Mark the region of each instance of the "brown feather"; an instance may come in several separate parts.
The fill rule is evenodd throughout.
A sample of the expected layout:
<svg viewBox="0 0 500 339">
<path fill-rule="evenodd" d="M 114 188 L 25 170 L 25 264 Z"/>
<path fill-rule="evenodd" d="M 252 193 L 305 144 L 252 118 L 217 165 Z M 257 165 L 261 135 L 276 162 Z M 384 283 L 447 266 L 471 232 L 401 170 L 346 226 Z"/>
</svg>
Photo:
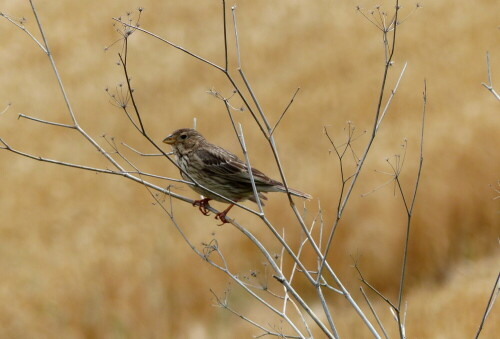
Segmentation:
<svg viewBox="0 0 500 339">
<path fill-rule="evenodd" d="M 247 165 L 235 155 L 220 147 L 209 143 L 200 133 L 192 129 L 178 129 L 163 140 L 171 145 L 178 165 L 182 169 L 181 174 L 185 180 L 193 179 L 199 184 L 233 201 L 240 201 L 249 200 L 256 202 Z M 268 199 L 261 193 L 272 192 L 285 192 L 285 186 L 280 182 L 272 179 L 257 169 L 252 167 L 252 174 L 261 201 Z M 192 189 L 208 198 L 220 201 L 225 201 L 214 194 L 198 186 L 191 186 Z M 289 188 L 290 194 L 311 200 L 311 195 Z M 190 175 L 188 177 L 184 172 Z"/>
</svg>

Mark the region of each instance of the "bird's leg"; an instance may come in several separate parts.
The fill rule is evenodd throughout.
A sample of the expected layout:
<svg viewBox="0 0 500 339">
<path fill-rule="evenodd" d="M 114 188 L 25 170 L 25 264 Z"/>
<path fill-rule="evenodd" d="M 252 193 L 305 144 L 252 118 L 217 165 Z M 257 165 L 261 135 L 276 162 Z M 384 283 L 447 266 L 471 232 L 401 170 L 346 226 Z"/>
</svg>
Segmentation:
<svg viewBox="0 0 500 339">
<path fill-rule="evenodd" d="M 208 198 L 205 198 L 200 200 L 196 200 L 193 202 L 193 206 L 199 206 L 199 209 L 202 214 L 206 216 L 209 215 L 209 211 L 206 206 L 210 206 L 208 202 L 212 199 Z"/>
<path fill-rule="evenodd" d="M 228 222 L 225 217 L 229 211 L 234 205 L 235 204 L 230 204 L 228 208 L 227 208 L 223 211 L 216 214 L 215 219 L 218 219 L 223 223 L 217 226 L 222 226 L 223 224 L 228 223 Z"/>
</svg>

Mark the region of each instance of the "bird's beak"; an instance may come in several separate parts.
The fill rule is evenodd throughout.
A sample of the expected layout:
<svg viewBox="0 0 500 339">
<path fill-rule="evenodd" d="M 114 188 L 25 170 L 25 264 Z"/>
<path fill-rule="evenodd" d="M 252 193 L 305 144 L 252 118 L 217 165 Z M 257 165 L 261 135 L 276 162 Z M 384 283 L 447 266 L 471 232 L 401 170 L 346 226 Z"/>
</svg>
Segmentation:
<svg viewBox="0 0 500 339">
<path fill-rule="evenodd" d="M 174 144 L 176 140 L 175 139 L 173 135 L 170 135 L 166 137 L 163 141 L 163 143 L 170 144 Z"/>
</svg>

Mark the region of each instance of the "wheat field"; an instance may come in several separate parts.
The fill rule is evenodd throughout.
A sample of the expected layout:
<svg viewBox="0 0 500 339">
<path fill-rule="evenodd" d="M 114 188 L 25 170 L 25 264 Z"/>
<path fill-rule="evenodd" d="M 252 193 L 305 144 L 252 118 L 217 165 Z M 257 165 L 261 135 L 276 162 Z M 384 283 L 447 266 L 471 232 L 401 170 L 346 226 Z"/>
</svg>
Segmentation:
<svg viewBox="0 0 500 339">
<path fill-rule="evenodd" d="M 472 338 L 476 332 L 499 269 L 500 206 L 497 193 L 500 176 L 500 104 L 480 83 L 487 81 L 486 51 L 490 51 L 493 85 L 500 83 L 500 3 L 494 0 L 425 2 L 399 26 L 394 64 L 388 82 L 392 87 L 406 61 L 407 69 L 337 232 L 330 258 L 337 273 L 362 303 L 352 257 L 357 260 L 367 279 L 391 299 L 397 296 L 406 218 L 393 183 L 371 192 L 388 180 L 386 159 L 401 151 L 402 140 L 409 141 L 401 181 L 409 195 L 417 173 L 423 87 L 427 81 L 427 97 L 423 171 L 412 224 L 406 294 L 408 338 Z M 196 257 L 143 186 L 115 177 L 35 161 L 0 150 L 2 196 L 0 200 L 0 338 L 249 338 L 261 332 L 216 306 L 210 288 L 219 295 L 231 288 L 234 306 L 245 315 L 266 322 L 258 307 L 231 285 L 227 277 Z M 289 185 L 315 197 L 305 205 L 310 223 L 320 200 L 326 226 L 334 222 L 339 185 L 338 163 L 323 132 L 325 125 L 336 141 L 344 140 L 346 123 L 351 120 L 360 136 L 353 145 L 356 152 L 361 152 L 373 119 L 383 71 L 382 34 L 355 9 L 358 4 L 367 12 L 379 3 L 368 1 L 239 1 L 236 9 L 243 68 L 271 121 L 276 121 L 298 86 L 301 90 L 274 134 Z M 144 6 L 140 26 L 219 64 L 224 60 L 220 1 L 70 1 L 34 2 L 71 103 L 82 127 L 101 142 L 103 134 L 147 153 L 154 151 L 132 127 L 104 89 L 114 90 L 125 80 L 117 63 L 121 45 L 112 19 Z M 129 64 L 135 95 L 149 133 L 158 142 L 175 129 L 194 125 L 212 142 L 242 155 L 223 104 L 205 92 L 212 88 L 230 96 L 232 88 L 221 73 L 138 31 L 130 37 Z M 96 167 L 109 167 L 101 155 L 74 132 L 18 118 L 19 113 L 64 124 L 71 123 L 48 59 L 26 33 L 0 17 L 0 111 L 11 102 L 11 106 L 0 116 L 0 137 L 11 146 L 34 155 Z M 205 217 L 189 204 L 173 201 L 176 218 L 195 245 L 216 238 L 241 276 L 264 269 L 254 247 L 229 225 L 219 227 L 214 219 Z M 280 178 L 271 153 L 247 111 L 233 113 L 243 126 L 253 165 L 274 178 Z M 333 303 L 339 332 L 343 338 L 370 338 L 353 310 L 340 298 Z M 264 210 L 270 219 L 298 241 L 285 195 L 271 194 Z M 36 23 L 27 1 L 2 1 L 0 11 L 14 18 L 26 18 L 25 26 L 39 38 Z M 126 153 L 147 172 L 179 178 L 178 170 L 162 158 L 146 159 L 130 152 Z M 500 305 L 494 305 L 480 337 L 493 339 L 500 330 Z M 253 233 L 265 238 L 266 231 L 255 217 L 235 207 L 230 215 L 246 223 Z M 386 304 L 371 296 L 391 338 L 399 334 Z M 176 192 L 193 198 L 197 195 L 184 185 L 175 185 Z M 403 16 L 416 7 L 414 2 L 402 1 Z M 390 12 L 394 3 L 384 0 L 381 5 Z M 230 50 L 231 68 L 236 69 L 235 53 Z"/>
</svg>

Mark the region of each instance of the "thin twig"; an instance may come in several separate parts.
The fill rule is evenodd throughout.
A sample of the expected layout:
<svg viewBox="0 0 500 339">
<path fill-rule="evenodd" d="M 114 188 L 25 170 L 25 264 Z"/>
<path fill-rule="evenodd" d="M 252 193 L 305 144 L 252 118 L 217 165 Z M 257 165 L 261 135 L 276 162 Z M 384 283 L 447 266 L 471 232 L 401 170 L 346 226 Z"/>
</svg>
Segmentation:
<svg viewBox="0 0 500 339">
<path fill-rule="evenodd" d="M 390 104 L 397 90 L 401 80 L 405 72 L 408 63 L 406 61 L 404 65 L 404 66 L 394 87 L 387 101 L 383 111 L 382 112 L 376 126 L 377 131 L 386 114 L 388 110 Z"/>
<path fill-rule="evenodd" d="M 409 243 L 411 224 L 414 204 L 416 200 L 417 192 L 419 186 L 423 161 L 423 147 L 424 137 L 425 117 L 427 97 L 426 82 L 425 80 L 424 83 L 422 116 L 420 148 L 420 158 L 418 172 L 416 176 L 414 190 L 410 207 L 408 207 L 404 193 L 398 175 L 395 179 L 406 208 L 407 210 L 407 219 L 405 239 L 405 243 L 403 251 L 403 260 L 401 269 L 400 282 L 397 307 L 396 312 L 400 336 L 403 339 L 405 338 L 404 322 L 401 316 L 401 308 L 404 289 L 408 254 Z"/>
<path fill-rule="evenodd" d="M 141 116 L 139 113 L 138 107 L 136 102 L 134 96 L 132 95 L 133 91 L 128 73 L 127 63 L 126 62 L 126 58 L 128 54 L 128 38 L 126 38 L 125 41 L 125 48 L 124 46 L 125 54 L 125 60 L 120 53 L 118 53 L 121 63 L 125 77 L 131 101 L 135 111 L 140 126 L 140 130 L 142 134 L 146 134 L 146 131 L 144 126 L 142 122 Z"/>
<path fill-rule="evenodd" d="M 136 171 L 126 171 L 122 173 L 129 174 L 136 174 L 142 176 L 169 181 L 174 182 L 180 183 L 188 185 L 195 186 L 195 184 L 191 182 L 180 179 L 172 178 L 158 175 L 145 172 L 138 170 L 134 170 Z"/>
<path fill-rule="evenodd" d="M 332 333 L 336 339 L 340 338 L 332 318 L 330 309 L 329 308 L 322 291 L 321 285 L 318 285 L 316 289 L 321 303 L 324 310 L 325 310 L 325 314 L 327 318 L 329 325 L 332 330 Z"/>
<path fill-rule="evenodd" d="M 477 339 L 479 336 L 481 332 L 485 322 L 494 304 L 497 297 L 500 292 L 500 272 L 499 272 L 496 279 L 492 290 L 487 304 L 480 324 L 475 336 L 475 339 Z"/>
<path fill-rule="evenodd" d="M 235 34 L 235 41 L 237 60 L 237 69 L 240 70 L 241 68 L 241 57 L 239 43 L 238 32 L 237 28 L 235 10 L 236 12 L 236 5 L 235 5 L 231 7 L 233 21 L 233 25 Z"/>
<path fill-rule="evenodd" d="M 114 166 L 118 169 L 118 172 L 123 172 L 124 170 L 116 160 L 111 156 L 83 129 L 79 125 L 77 121 L 76 116 L 72 108 L 64 86 L 63 84 L 47 41 L 43 28 L 36 9 L 34 5 L 32 0 L 29 0 L 32 10 L 33 14 L 35 18 L 41 35 L 43 40 L 44 50 L 46 54 L 49 59 L 52 69 L 56 77 L 57 81 L 59 87 L 65 103 L 67 108 L 67 111 L 73 123 L 74 128 L 108 160 Z"/>
<path fill-rule="evenodd" d="M 224 71 L 227 72 L 228 70 L 228 53 L 227 34 L 226 14 L 226 5 L 225 0 L 222 0 L 223 23 L 223 28 L 224 48 L 224 65 L 225 63 Z"/>
<path fill-rule="evenodd" d="M 398 298 L 398 306 L 397 310 L 400 311 L 402 301 L 406 270 L 408 253 L 409 242 L 411 222 L 412 218 L 414 205 L 416 200 L 417 194 L 418 189 L 420 181 L 423 162 L 424 133 L 425 125 L 426 106 L 427 100 L 427 88 L 426 81 L 424 81 L 423 101 L 422 114 L 421 130 L 420 143 L 420 155 L 418 171 L 415 181 L 415 185 L 411 202 L 410 207 L 407 211 L 407 224 L 404 249 L 403 260 L 401 271 L 401 275 L 399 291 Z M 396 178 L 399 187 L 400 187 L 401 194 L 404 198 L 404 195 L 401 189 L 399 178 Z M 398 320 L 400 320 L 400 315 L 398 311 Z M 401 322 L 398 323 L 401 325 Z"/>
<path fill-rule="evenodd" d="M 148 182 L 146 182 L 130 173 L 134 172 L 122 171 L 115 171 L 108 169 L 104 169 L 93 167 L 76 164 L 71 163 L 47 158 L 39 156 L 32 155 L 15 149 L 8 145 L 4 140 L 0 138 L 0 143 L 4 145 L 0 147 L 0 148 L 11 152 L 21 156 L 35 160 L 73 168 L 106 174 L 122 176 L 139 183 L 149 187 L 160 192 L 170 195 L 175 198 L 188 203 L 192 204 L 194 200 L 188 198 L 177 194 L 172 192 L 168 192 L 163 188 Z M 217 209 L 209 208 L 211 212 L 217 213 Z M 139 174 L 144 175 L 141 171 Z"/>
<path fill-rule="evenodd" d="M 0 15 L 16 26 L 28 35 L 42 50 L 45 54 L 47 54 L 47 50 L 34 36 L 34 35 L 21 24 L 17 22 L 12 19 L 7 15 L 4 13 L 0 12 Z"/>
<path fill-rule="evenodd" d="M 13 105 L 9 102 L 4 109 L 4 110 L 1 111 L 0 114 L 1 115 L 8 111 L 9 109 L 9 108 Z"/>
<path fill-rule="evenodd" d="M 494 90 L 491 77 L 491 70 L 490 65 L 489 52 L 487 52 L 486 55 L 487 70 L 488 82 L 487 84 L 483 82 L 481 84 L 493 94 L 496 99 L 500 101 L 500 94 L 499 94 Z"/>
<path fill-rule="evenodd" d="M 264 332 L 262 335 L 256 336 L 259 337 L 266 335 L 275 336 L 285 338 L 305 338 L 302 336 L 297 336 L 287 335 L 280 333 L 274 332 L 268 329 L 256 322 L 247 317 L 233 309 L 234 308 L 229 307 L 228 303 L 226 299 L 222 300 L 216 294 L 211 288 L 210 291 L 216 300 L 218 306 L 227 310 L 241 319 L 245 321 L 258 328 Z"/>
<path fill-rule="evenodd" d="M 73 125 L 69 125 L 60 123 L 53 122 L 46 120 L 33 117 L 24 114 L 20 114 L 19 113 L 18 118 L 23 118 L 34 121 L 39 122 L 45 124 L 61 127 L 72 129 L 76 129 L 77 128 Z"/>
<path fill-rule="evenodd" d="M 41 23 L 34 5 L 33 0 L 29 0 L 34 15 L 43 41 L 43 45 L 45 46 L 45 52 L 49 59 L 52 66 L 53 71 L 56 77 L 59 87 L 61 91 L 69 113 L 73 122 L 75 126 L 78 126 L 74 113 L 71 107 L 69 99 L 67 95 L 57 68 L 50 49 Z"/>
<path fill-rule="evenodd" d="M 397 307 L 386 297 L 373 286 L 365 279 L 360 270 L 356 262 L 354 263 L 354 267 L 358 273 L 359 277 L 360 277 L 360 281 L 364 284 L 371 290 L 376 294 L 383 300 L 393 309 L 397 311 Z"/>
<path fill-rule="evenodd" d="M 148 157 L 152 157 L 163 156 L 163 154 L 159 153 L 143 153 L 124 142 L 121 143 L 121 144 L 130 150 L 137 154 L 141 156 Z M 173 155 L 173 152 L 167 152 L 168 155 Z"/>
<path fill-rule="evenodd" d="M 290 101 L 283 112 L 273 128 L 272 129 L 270 133 L 270 136 L 272 136 L 275 130 L 278 126 L 284 116 L 293 102 L 300 89 L 300 88 L 301 87 L 297 88 L 292 97 Z"/>
<path fill-rule="evenodd" d="M 320 328 L 329 338 L 333 338 L 332 334 L 328 330 L 319 318 L 309 306 L 301 297 L 285 277 L 273 259 L 271 255 L 268 251 L 256 237 L 246 229 L 240 225 L 240 224 L 233 220 L 232 224 L 250 240 L 260 251 L 264 256 L 277 275 L 274 276 L 276 280 L 280 282 L 286 289 L 290 294 L 307 313 Z"/>
<path fill-rule="evenodd" d="M 381 109 L 385 91 L 389 69 L 391 66 L 395 48 L 397 28 L 396 30 L 397 25 L 394 25 L 392 47 L 391 52 L 385 64 L 383 77 L 382 81 L 377 105 L 377 109 L 375 113 L 374 121 L 372 130 L 372 134 L 366 146 L 362 156 L 358 164 L 355 172 L 351 179 L 351 182 L 343 198 L 342 202 L 339 206 L 337 213 L 337 217 L 331 230 L 329 235 L 323 255 L 323 261 L 319 269 L 319 274 L 320 276 L 324 266 L 333 241 L 333 237 L 337 228 L 338 224 L 356 183 L 374 140 L 377 134 L 379 118 L 382 111 Z M 395 14 L 394 18 L 397 22 L 397 15 L 400 8 L 399 5 L 399 0 L 396 0 Z M 384 31 L 384 36 L 388 32 Z"/>
<path fill-rule="evenodd" d="M 377 314 L 370 301 L 368 297 L 364 291 L 364 290 L 361 285 L 360 288 L 360 290 L 371 311 L 375 318 L 377 323 L 381 329 L 386 339 L 388 339 L 389 338 L 385 329 Z"/>
<path fill-rule="evenodd" d="M 114 20 L 122 24 L 127 27 L 140 31 L 157 39 L 191 56 L 220 70 L 221 71 L 225 72 L 225 69 L 210 61 L 194 53 L 193 53 L 186 49 L 167 40 L 151 32 L 146 30 L 141 27 L 127 23 L 122 21 L 118 18 L 111 18 Z"/>
<path fill-rule="evenodd" d="M 238 124 L 239 129 L 239 133 L 237 133 L 245 159 L 248 170 L 249 175 L 255 200 L 258 206 L 259 212 L 260 210 L 260 215 L 264 215 L 264 213 L 260 197 L 259 198 L 259 193 L 257 190 L 253 173 L 248 153 L 245 142 L 243 131 L 241 124 Z"/>
</svg>

